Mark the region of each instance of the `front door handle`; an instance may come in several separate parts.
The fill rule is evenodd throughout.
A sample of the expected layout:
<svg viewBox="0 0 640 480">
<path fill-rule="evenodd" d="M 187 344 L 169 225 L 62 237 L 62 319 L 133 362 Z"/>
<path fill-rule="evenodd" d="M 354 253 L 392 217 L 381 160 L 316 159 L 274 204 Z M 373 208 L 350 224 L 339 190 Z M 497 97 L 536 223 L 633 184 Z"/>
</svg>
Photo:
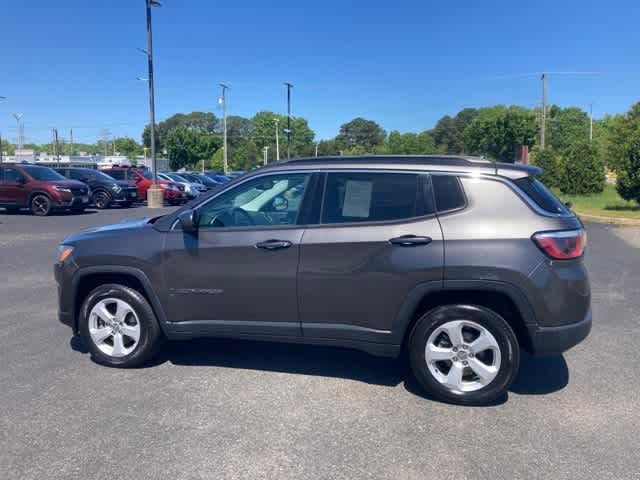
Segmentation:
<svg viewBox="0 0 640 480">
<path fill-rule="evenodd" d="M 427 245 L 432 242 L 432 238 L 427 236 L 404 235 L 397 237 L 392 238 L 388 241 L 393 245 L 406 246 L 406 247 L 413 246 Z"/>
<path fill-rule="evenodd" d="M 276 250 L 280 249 L 289 248 L 292 244 L 292 242 L 285 240 L 270 239 L 256 244 L 256 248 L 264 249 L 269 250 Z"/>
</svg>

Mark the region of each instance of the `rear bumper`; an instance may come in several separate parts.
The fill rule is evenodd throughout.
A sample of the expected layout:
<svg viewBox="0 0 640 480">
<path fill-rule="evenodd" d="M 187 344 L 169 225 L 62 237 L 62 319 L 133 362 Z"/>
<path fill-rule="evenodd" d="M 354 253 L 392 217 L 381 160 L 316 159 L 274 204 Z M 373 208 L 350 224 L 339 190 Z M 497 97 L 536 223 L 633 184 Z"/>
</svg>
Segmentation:
<svg viewBox="0 0 640 480">
<path fill-rule="evenodd" d="M 584 319 L 579 322 L 570 324 L 550 327 L 528 326 L 531 343 L 532 353 L 538 355 L 550 355 L 559 354 L 568 350 L 582 341 L 589 335 L 592 327 L 592 316 L 591 309 L 589 309 Z"/>
</svg>

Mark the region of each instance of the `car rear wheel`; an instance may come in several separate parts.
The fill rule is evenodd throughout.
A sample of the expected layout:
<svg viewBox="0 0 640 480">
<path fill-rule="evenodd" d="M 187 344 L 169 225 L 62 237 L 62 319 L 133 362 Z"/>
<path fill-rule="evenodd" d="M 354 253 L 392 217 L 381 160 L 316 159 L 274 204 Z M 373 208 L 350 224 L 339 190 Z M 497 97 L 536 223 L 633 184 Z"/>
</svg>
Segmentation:
<svg viewBox="0 0 640 480">
<path fill-rule="evenodd" d="M 143 295 L 132 288 L 117 284 L 105 284 L 92 291 L 83 303 L 79 316 L 81 336 L 88 347 L 94 361 L 107 366 L 124 368 L 137 367 L 150 360 L 157 352 L 162 340 L 162 334 L 153 310 Z"/>
<path fill-rule="evenodd" d="M 436 308 L 427 313 L 417 321 L 409 341 L 410 358 L 412 370 L 421 386 L 441 400 L 462 405 L 478 405 L 490 403 L 505 395 L 518 372 L 520 353 L 517 338 L 508 323 L 497 313 L 485 307 L 469 305 L 449 305 Z"/>
<path fill-rule="evenodd" d="M 30 209 L 33 214 L 37 216 L 46 216 L 50 213 L 51 209 L 51 201 L 46 195 L 42 194 L 37 194 L 31 199 Z"/>
<path fill-rule="evenodd" d="M 97 191 L 99 192 L 94 193 L 93 198 L 94 205 L 95 205 L 97 209 L 104 209 L 108 208 L 109 205 L 111 200 L 110 196 L 105 192 L 101 191 Z"/>
</svg>

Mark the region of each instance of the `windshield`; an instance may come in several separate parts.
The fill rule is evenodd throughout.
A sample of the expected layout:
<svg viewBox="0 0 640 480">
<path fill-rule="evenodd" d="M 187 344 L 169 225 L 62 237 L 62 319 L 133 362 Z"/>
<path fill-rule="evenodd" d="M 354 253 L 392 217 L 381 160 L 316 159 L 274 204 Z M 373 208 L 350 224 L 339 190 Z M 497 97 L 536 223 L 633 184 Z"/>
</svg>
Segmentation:
<svg viewBox="0 0 640 480">
<path fill-rule="evenodd" d="M 52 169 L 47 167 L 35 166 L 22 166 L 23 170 L 30 176 L 35 180 L 44 181 L 57 181 L 66 180 L 68 179 L 56 172 Z"/>
<path fill-rule="evenodd" d="M 189 181 L 179 175 L 175 174 L 166 174 L 169 178 L 178 182 L 187 182 Z"/>
</svg>

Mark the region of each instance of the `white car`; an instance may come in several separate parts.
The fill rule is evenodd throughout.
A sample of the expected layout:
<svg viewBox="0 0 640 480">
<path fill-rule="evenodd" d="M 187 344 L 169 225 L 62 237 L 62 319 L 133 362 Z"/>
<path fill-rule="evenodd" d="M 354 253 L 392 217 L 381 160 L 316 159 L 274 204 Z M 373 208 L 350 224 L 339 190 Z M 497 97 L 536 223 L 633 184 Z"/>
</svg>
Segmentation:
<svg viewBox="0 0 640 480">
<path fill-rule="evenodd" d="M 161 179 L 183 185 L 185 189 L 185 193 L 192 198 L 196 197 L 205 192 L 206 192 L 206 187 L 201 184 L 190 182 L 186 179 L 175 173 L 158 173 L 158 175 Z"/>
</svg>

